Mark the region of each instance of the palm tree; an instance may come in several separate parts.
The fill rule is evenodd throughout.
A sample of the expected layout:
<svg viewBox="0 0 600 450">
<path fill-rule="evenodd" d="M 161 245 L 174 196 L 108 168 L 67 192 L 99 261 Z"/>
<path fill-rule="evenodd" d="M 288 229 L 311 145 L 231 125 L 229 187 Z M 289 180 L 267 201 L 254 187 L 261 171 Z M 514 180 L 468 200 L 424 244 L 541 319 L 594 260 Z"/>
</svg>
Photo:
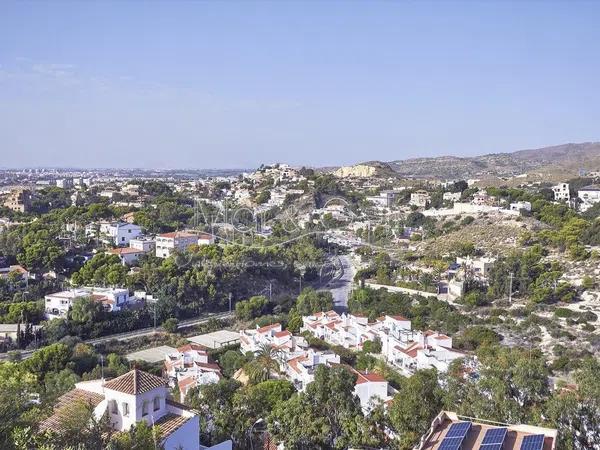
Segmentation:
<svg viewBox="0 0 600 450">
<path fill-rule="evenodd" d="M 256 383 L 270 379 L 272 373 L 279 373 L 280 369 L 280 352 L 268 344 L 261 344 L 254 360 L 247 364 L 245 369 L 246 373 L 251 380 Z"/>
</svg>

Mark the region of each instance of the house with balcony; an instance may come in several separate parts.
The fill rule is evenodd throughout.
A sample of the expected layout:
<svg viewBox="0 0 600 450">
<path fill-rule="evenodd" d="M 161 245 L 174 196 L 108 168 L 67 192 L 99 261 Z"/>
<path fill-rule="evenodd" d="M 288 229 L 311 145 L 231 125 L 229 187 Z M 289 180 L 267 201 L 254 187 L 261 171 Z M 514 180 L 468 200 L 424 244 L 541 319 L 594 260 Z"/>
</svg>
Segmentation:
<svg viewBox="0 0 600 450">
<path fill-rule="evenodd" d="M 88 297 L 97 302 L 101 303 L 107 312 L 117 311 L 138 300 L 134 297 L 130 297 L 128 289 L 122 288 L 112 288 L 82 287 L 46 295 L 44 298 L 45 306 L 45 314 L 47 319 L 62 318 L 66 318 L 75 300 L 79 298 Z"/>
</svg>

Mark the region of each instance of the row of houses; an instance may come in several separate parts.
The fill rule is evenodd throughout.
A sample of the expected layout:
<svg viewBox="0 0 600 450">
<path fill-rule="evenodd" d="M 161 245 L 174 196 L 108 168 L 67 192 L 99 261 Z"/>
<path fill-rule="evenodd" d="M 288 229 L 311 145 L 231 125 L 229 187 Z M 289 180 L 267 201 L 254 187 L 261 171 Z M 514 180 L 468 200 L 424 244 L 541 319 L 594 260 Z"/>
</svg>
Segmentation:
<svg viewBox="0 0 600 450">
<path fill-rule="evenodd" d="M 298 391 L 303 391 L 314 379 L 316 370 L 319 365 L 341 365 L 356 375 L 355 393 L 359 399 L 363 410 L 368 411 L 376 401 L 387 402 L 392 399 L 389 393 L 390 389 L 387 381 L 379 374 L 358 371 L 349 366 L 341 364 L 339 355 L 329 350 L 316 350 L 310 347 L 302 336 L 296 336 L 287 330 L 283 330 L 280 322 L 271 325 L 254 329 L 240 330 L 240 337 L 241 351 L 256 353 L 260 351 L 263 346 L 267 346 L 275 350 L 280 367 L 280 373 L 293 383 Z"/>
<path fill-rule="evenodd" d="M 373 342 L 377 341 L 381 343 L 381 354 L 388 363 L 400 369 L 407 374 L 412 374 L 415 370 L 435 368 L 441 372 L 446 372 L 451 362 L 466 355 L 462 352 L 452 348 L 452 337 L 430 330 L 425 331 L 413 330 L 410 320 L 398 315 L 387 315 L 380 317 L 373 322 L 369 322 L 367 317 L 356 314 L 339 314 L 334 311 L 329 311 L 303 317 L 303 324 L 302 331 L 306 331 L 323 340 L 333 345 L 339 345 L 345 348 L 358 351 L 362 350 L 365 342 L 369 341 Z"/>
</svg>

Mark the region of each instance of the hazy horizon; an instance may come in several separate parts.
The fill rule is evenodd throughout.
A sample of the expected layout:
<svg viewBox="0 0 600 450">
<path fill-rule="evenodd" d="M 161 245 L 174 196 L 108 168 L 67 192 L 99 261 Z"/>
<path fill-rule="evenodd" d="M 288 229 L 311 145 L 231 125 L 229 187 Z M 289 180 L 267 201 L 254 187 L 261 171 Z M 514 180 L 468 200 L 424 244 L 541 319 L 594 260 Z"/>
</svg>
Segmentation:
<svg viewBox="0 0 600 450">
<path fill-rule="evenodd" d="M 244 169 L 275 162 L 314 167 L 348 165 L 371 160 L 385 161 L 442 155 L 469 156 L 599 140 L 597 125 L 600 121 L 600 26 L 600 4 L 579 2 L 549 3 L 495 2 L 402 3 L 380 2 L 321 3 L 301 2 L 174 2 L 30 3 L 8 1 L 0 3 L 0 168 L 49 167 L 172 169 Z"/>
</svg>

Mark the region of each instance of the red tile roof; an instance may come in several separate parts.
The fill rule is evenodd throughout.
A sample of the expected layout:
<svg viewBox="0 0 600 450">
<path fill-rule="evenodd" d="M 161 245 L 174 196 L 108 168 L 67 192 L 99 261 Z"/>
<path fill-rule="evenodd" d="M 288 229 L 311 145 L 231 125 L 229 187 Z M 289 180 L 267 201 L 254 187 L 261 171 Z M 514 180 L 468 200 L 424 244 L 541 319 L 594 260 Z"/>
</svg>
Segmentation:
<svg viewBox="0 0 600 450">
<path fill-rule="evenodd" d="M 165 387 L 168 382 L 164 379 L 143 371 L 135 369 L 127 373 L 109 381 L 104 384 L 105 388 L 132 395 L 144 393 L 160 387 Z"/>
<path fill-rule="evenodd" d="M 176 238 L 197 237 L 197 235 L 196 234 L 188 233 L 189 232 L 175 231 L 177 232 L 172 232 L 160 234 L 159 237 L 174 239 Z"/>
<path fill-rule="evenodd" d="M 260 333 L 264 333 L 271 330 L 282 326 L 281 325 L 280 323 L 276 323 L 274 324 L 268 325 L 257 329 L 257 332 Z"/>
<path fill-rule="evenodd" d="M 282 330 L 284 331 L 274 333 L 274 336 L 278 338 L 287 336 L 292 334 L 287 330 Z"/>
<path fill-rule="evenodd" d="M 54 411 L 52 415 L 44 420 L 40 424 L 40 430 L 43 431 L 47 430 L 56 431 L 60 431 L 62 428 L 62 423 L 64 419 L 68 419 L 69 416 L 77 413 L 77 409 L 71 411 L 69 407 L 77 403 L 81 403 L 95 407 L 99 405 L 104 400 L 104 396 L 99 394 L 76 388 L 66 393 L 60 397 L 54 407 Z"/>
</svg>

